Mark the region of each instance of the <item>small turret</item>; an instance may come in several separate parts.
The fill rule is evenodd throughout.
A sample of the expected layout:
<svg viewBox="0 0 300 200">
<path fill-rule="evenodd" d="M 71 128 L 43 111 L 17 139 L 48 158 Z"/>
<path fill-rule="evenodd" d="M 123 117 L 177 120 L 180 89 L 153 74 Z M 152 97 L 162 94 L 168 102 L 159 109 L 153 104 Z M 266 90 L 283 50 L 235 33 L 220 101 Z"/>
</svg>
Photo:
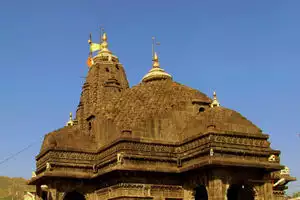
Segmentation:
<svg viewBox="0 0 300 200">
<path fill-rule="evenodd" d="M 70 112 L 69 116 L 69 120 L 66 124 L 66 126 L 73 126 L 74 124 L 73 117 L 72 116 L 72 112 Z"/>
<path fill-rule="evenodd" d="M 220 105 L 219 101 L 217 100 L 217 96 L 215 90 L 213 93 L 213 100 L 210 106 L 213 107 L 219 107 Z"/>
<path fill-rule="evenodd" d="M 76 114 L 76 119 L 81 127 L 85 130 L 89 130 L 90 119 L 94 119 L 99 113 L 101 116 L 105 116 L 109 109 L 111 102 L 112 99 L 117 99 L 123 90 L 128 88 L 129 86 L 125 71 L 117 56 L 113 54 L 109 48 L 107 33 L 106 35 L 105 31 L 101 37 L 101 43 L 92 43 L 92 47 L 90 43 L 92 40 L 88 41 L 91 49 L 90 52 L 98 51 L 95 56 L 90 55 L 93 61 L 89 68 L 88 73 L 86 77 L 86 81 L 82 88 L 82 92 L 79 105 Z"/>
</svg>

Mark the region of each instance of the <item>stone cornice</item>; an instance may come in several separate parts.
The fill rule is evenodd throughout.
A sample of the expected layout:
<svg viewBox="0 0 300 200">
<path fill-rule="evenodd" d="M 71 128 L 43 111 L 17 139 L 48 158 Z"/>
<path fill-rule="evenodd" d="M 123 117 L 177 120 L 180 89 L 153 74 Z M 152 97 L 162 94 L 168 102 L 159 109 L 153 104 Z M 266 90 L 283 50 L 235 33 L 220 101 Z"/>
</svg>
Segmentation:
<svg viewBox="0 0 300 200">
<path fill-rule="evenodd" d="M 178 173 L 191 169 L 211 165 L 232 165 L 276 169 L 280 168 L 279 159 L 273 162 L 268 162 L 268 157 L 273 154 L 279 157 L 280 152 L 271 149 L 266 136 L 260 135 L 248 137 L 244 135 L 238 136 L 234 134 L 212 133 L 201 134 L 198 138 L 193 138 L 180 144 L 179 143 L 167 144 L 156 143 L 152 141 L 123 138 L 115 141 L 111 144 L 104 147 L 98 152 L 81 152 L 71 151 L 64 149 L 58 149 L 48 150 L 46 154 L 39 156 L 37 160 L 37 174 L 41 173 L 45 170 L 47 161 L 52 165 L 53 171 L 62 169 L 66 169 L 71 167 L 81 169 L 87 173 L 91 173 L 93 177 L 115 170 L 147 170 L 143 163 L 147 163 L 154 167 L 152 171 L 161 171 Z M 120 165 L 124 160 L 125 162 Z M 197 161 L 197 163 L 192 162 Z"/>
<path fill-rule="evenodd" d="M 232 137 L 239 138 L 250 138 L 260 140 L 258 139 L 265 140 L 266 140 L 270 137 L 266 134 L 250 134 L 235 132 L 212 132 L 210 131 L 203 134 L 196 135 L 186 139 L 181 142 L 168 142 L 159 140 L 155 140 L 143 138 L 143 139 L 139 138 L 125 137 L 119 138 L 106 145 L 102 147 L 96 151 L 91 149 L 89 150 L 85 149 L 65 148 L 48 148 L 39 153 L 36 157 L 36 161 L 37 160 L 51 150 L 61 151 L 72 152 L 88 153 L 93 154 L 98 154 L 115 145 L 120 142 L 127 141 L 143 143 L 147 143 L 159 145 L 167 145 L 177 147 L 183 146 L 183 145 L 202 138 L 207 137 L 207 135 L 215 135 Z"/>
</svg>

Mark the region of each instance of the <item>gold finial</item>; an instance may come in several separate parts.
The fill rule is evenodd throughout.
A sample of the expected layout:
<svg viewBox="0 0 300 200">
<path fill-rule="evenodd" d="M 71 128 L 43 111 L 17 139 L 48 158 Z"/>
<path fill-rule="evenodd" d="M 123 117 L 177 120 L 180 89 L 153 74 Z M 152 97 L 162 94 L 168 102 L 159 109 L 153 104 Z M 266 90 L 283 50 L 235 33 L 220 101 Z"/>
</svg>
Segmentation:
<svg viewBox="0 0 300 200">
<path fill-rule="evenodd" d="M 164 69 L 160 68 L 159 60 L 156 52 L 155 52 L 152 59 L 153 61 L 152 69 L 143 77 L 142 81 L 145 82 L 146 82 L 154 80 L 171 79 L 172 81 L 172 76 L 166 72 L 165 73 Z"/>
<path fill-rule="evenodd" d="M 211 107 L 219 107 L 220 105 L 219 101 L 218 103 L 216 92 L 214 90 L 213 95 L 213 100 L 211 104 Z"/>
<path fill-rule="evenodd" d="M 74 124 L 73 117 L 72 116 L 72 112 L 70 112 L 69 116 L 69 120 L 66 124 L 66 126 L 73 126 Z"/>
<path fill-rule="evenodd" d="M 102 41 L 107 41 L 107 36 L 105 32 L 104 32 L 102 36 Z"/>
<path fill-rule="evenodd" d="M 158 57 L 156 52 L 155 51 L 153 58 L 153 68 L 159 68 L 160 66 Z"/>
<path fill-rule="evenodd" d="M 107 51 L 108 51 L 107 47 L 108 49 L 107 36 L 105 32 L 104 32 L 102 36 L 102 41 L 101 46 L 102 50 Z M 101 52 L 100 50 L 99 54 Z"/>
</svg>

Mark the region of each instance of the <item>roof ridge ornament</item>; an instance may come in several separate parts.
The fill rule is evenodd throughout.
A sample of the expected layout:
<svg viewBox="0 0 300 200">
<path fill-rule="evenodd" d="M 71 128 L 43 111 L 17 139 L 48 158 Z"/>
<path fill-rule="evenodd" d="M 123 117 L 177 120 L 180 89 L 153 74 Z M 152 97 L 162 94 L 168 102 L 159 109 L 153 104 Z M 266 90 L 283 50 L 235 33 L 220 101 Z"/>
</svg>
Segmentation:
<svg viewBox="0 0 300 200">
<path fill-rule="evenodd" d="M 220 105 L 220 104 L 217 98 L 216 92 L 214 90 L 213 95 L 213 100 L 210 106 L 211 107 L 219 107 Z"/>
</svg>

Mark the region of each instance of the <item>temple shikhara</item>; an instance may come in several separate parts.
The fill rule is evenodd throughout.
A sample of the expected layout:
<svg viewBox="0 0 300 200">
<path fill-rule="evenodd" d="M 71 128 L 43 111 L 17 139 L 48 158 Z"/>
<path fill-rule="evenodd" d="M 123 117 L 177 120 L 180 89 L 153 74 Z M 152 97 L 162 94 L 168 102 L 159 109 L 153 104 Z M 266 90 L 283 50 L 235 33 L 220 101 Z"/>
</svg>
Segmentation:
<svg viewBox="0 0 300 200">
<path fill-rule="evenodd" d="M 71 114 L 66 126 L 49 133 L 45 137 L 39 153 L 36 158 L 36 170 L 33 174 L 29 184 L 36 186 L 36 199 L 55 200 L 193 200 L 283 200 L 287 183 L 296 179 L 290 175 L 289 169 L 280 163 L 280 151 L 272 149 L 268 140 L 269 136 L 250 121 L 234 110 L 224 108 L 214 91 L 210 97 L 197 90 L 174 81 L 176 74 L 171 75 L 160 65 L 158 55 L 154 52 L 152 66 L 145 67 L 145 75 L 141 77 L 141 82 L 133 87 L 129 87 L 124 66 L 120 63 L 119 59 L 109 48 L 107 36 L 105 32 L 99 44 L 93 43 L 89 40 L 91 52 L 97 51 L 94 56 L 90 55 L 88 74 L 83 85 L 79 103 L 75 117 Z"/>
</svg>

